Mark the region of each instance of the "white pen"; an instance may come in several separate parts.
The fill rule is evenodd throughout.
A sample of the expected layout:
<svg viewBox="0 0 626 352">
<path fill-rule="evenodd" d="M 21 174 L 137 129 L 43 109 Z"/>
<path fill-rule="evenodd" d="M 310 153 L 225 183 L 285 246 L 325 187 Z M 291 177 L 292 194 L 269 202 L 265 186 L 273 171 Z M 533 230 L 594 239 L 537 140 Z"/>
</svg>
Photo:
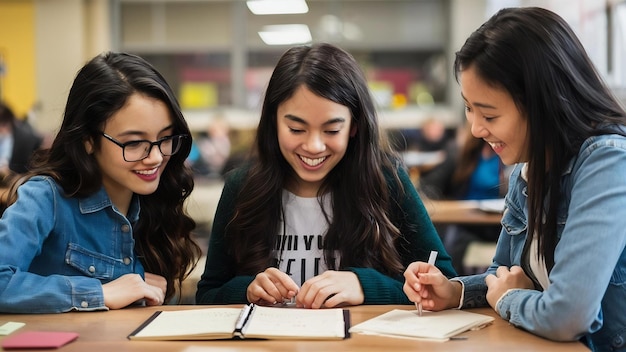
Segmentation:
<svg viewBox="0 0 626 352">
<path fill-rule="evenodd" d="M 430 254 L 428 261 L 428 264 L 433 265 L 435 265 L 436 260 L 438 253 L 437 251 L 431 251 Z M 418 316 L 422 316 L 422 305 L 421 300 L 419 303 L 415 303 L 418 312 Z"/>
</svg>

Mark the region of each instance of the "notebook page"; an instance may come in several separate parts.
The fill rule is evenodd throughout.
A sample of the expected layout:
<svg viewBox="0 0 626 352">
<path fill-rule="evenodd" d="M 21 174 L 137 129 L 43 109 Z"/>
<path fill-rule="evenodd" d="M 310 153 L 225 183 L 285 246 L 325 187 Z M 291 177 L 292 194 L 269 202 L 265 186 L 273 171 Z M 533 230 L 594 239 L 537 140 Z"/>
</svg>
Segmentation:
<svg viewBox="0 0 626 352">
<path fill-rule="evenodd" d="M 244 328 L 243 333 L 245 337 L 278 338 L 343 338 L 345 334 L 345 328 L 343 310 L 338 308 L 336 309 L 318 309 L 314 310 L 310 309 L 286 308 L 255 306 L 248 322 Z"/>
<path fill-rule="evenodd" d="M 446 340 L 455 335 L 473 328 L 487 324 L 493 321 L 494 317 L 458 310 L 446 310 L 437 312 L 425 311 L 421 317 L 417 315 L 417 311 L 411 310 L 402 310 L 396 309 L 351 327 L 350 332 L 375 334 L 396 335 L 405 337 L 422 338 L 440 340 Z"/>
<path fill-rule="evenodd" d="M 239 317 L 241 310 L 240 308 L 208 308 L 204 309 L 197 309 L 174 311 L 163 311 L 152 321 L 134 336 L 138 337 L 159 337 L 163 338 L 172 337 L 179 337 L 183 336 L 191 339 L 205 335 L 218 335 L 231 336 L 235 328 L 236 321 Z"/>
</svg>

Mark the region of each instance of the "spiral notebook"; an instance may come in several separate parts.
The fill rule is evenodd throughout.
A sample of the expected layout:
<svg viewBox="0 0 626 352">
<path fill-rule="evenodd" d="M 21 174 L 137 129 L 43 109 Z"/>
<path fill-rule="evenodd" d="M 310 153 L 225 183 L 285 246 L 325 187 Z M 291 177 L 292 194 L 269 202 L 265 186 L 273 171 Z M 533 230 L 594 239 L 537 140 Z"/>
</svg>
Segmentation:
<svg viewBox="0 0 626 352">
<path fill-rule="evenodd" d="M 127 337 L 131 340 L 202 340 L 255 338 L 256 339 L 343 339 L 349 337 L 350 315 L 348 310 L 339 308 L 315 310 L 292 308 L 268 307 L 251 304 L 241 308 L 210 308 L 170 311 L 159 311 L 154 314 Z"/>
<path fill-rule="evenodd" d="M 437 341 L 447 341 L 454 336 L 466 331 L 483 328 L 493 322 L 494 318 L 491 316 L 454 309 L 435 312 L 428 311 L 424 311 L 422 316 L 419 316 L 416 310 L 405 310 L 395 309 L 388 312 L 353 326 L 350 330 L 351 333 L 355 333 L 423 339 Z"/>
</svg>

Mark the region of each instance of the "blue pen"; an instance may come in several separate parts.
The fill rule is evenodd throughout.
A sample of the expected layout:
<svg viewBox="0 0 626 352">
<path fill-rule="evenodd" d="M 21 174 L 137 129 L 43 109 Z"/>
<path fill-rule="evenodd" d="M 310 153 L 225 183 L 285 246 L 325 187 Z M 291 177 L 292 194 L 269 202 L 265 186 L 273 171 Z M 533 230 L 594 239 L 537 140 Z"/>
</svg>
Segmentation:
<svg viewBox="0 0 626 352">
<path fill-rule="evenodd" d="M 433 265 L 435 265 L 436 260 L 438 253 L 437 251 L 431 251 L 430 254 L 428 261 L 428 264 Z M 418 316 L 422 316 L 422 305 L 421 300 L 419 303 L 415 303 L 418 312 Z"/>
</svg>

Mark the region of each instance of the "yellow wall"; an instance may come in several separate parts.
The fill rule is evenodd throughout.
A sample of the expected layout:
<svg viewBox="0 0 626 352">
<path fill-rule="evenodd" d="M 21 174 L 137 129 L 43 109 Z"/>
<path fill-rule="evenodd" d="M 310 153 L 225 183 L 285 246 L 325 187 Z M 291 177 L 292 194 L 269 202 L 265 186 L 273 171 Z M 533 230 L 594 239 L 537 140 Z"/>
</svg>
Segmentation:
<svg viewBox="0 0 626 352">
<path fill-rule="evenodd" d="M 0 77 L 0 99 L 4 101 L 11 106 L 18 117 L 23 117 L 31 108 L 36 101 L 35 92 L 36 88 L 35 71 L 35 31 L 34 6 L 32 0 L 0 0 L 0 58 L 6 71 Z"/>
</svg>

